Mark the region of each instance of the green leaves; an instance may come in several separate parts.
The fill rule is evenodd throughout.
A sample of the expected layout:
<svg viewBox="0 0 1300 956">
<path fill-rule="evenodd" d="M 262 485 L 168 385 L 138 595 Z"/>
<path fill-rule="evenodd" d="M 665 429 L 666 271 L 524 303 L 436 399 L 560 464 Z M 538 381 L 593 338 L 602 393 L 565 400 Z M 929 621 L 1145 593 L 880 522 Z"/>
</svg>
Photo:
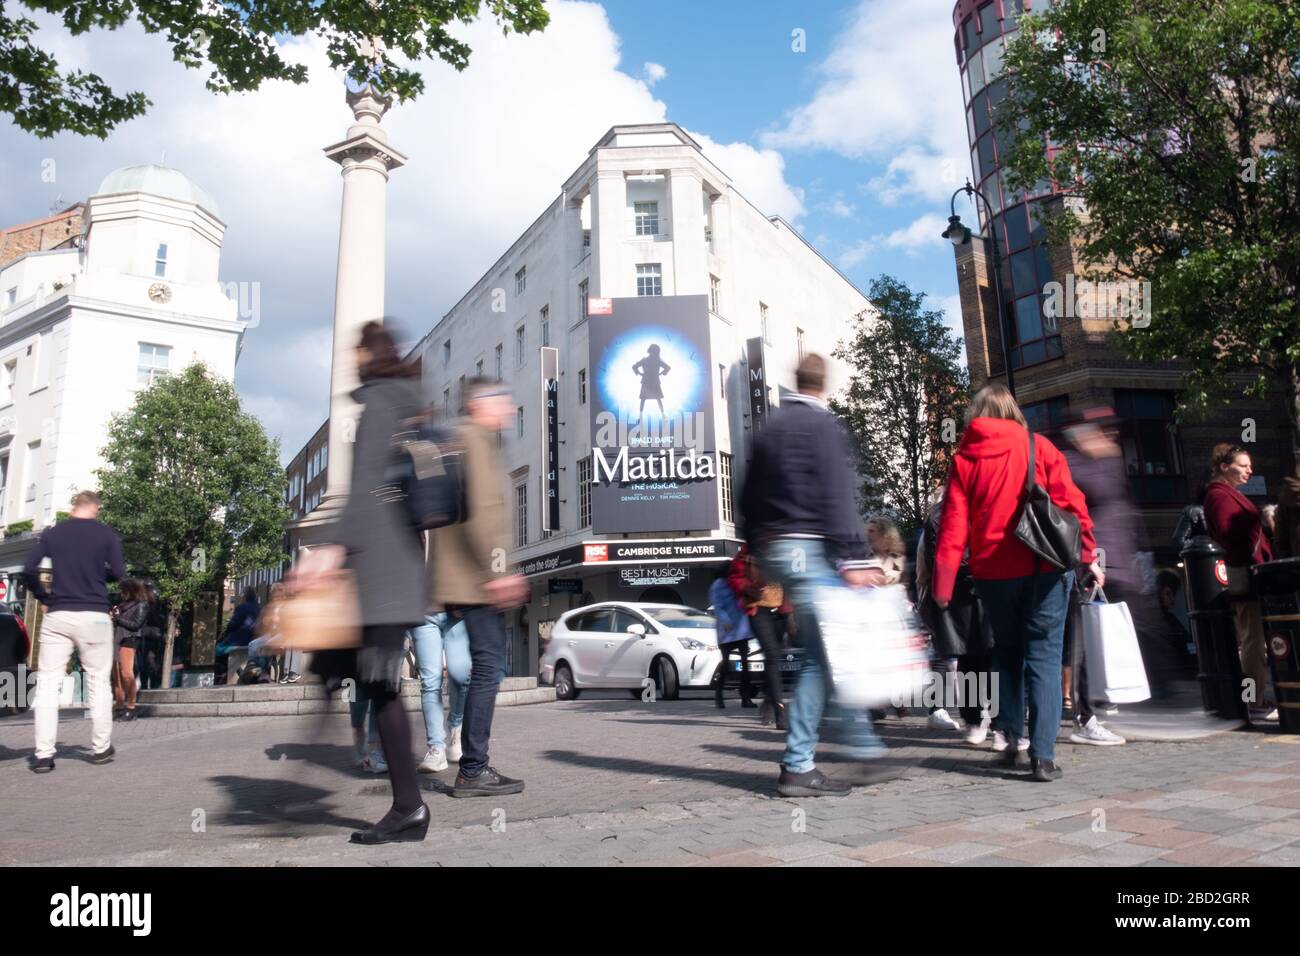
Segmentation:
<svg viewBox="0 0 1300 956">
<path fill-rule="evenodd" d="M 257 421 L 243 411 L 233 385 L 197 363 L 139 393 L 131 411 L 112 419 L 99 477 L 103 502 L 102 518 L 120 533 L 130 565 L 154 579 L 163 598 L 183 605 L 224 578 L 276 563 L 282 558 L 283 526 L 290 516 L 283 504 L 284 484 L 276 443 L 268 439 Z"/>
<path fill-rule="evenodd" d="M 897 516 L 905 534 L 923 523 L 931 495 L 945 477 L 949 455 L 956 442 L 960 417 L 968 396 L 968 381 L 960 341 L 944 326 L 942 312 L 924 308 L 925 295 L 914 293 L 898 279 L 884 275 L 872 281 L 868 297 L 878 314 L 863 313 L 855 318 L 853 335 L 832 354 L 850 365 L 853 374 L 846 389 L 829 404 L 845 420 L 858 446 L 865 479 L 861 497 L 865 513 L 884 509 Z"/>
<path fill-rule="evenodd" d="M 167 2 L 163 0 L 23 0 L 25 7 L 57 15 L 74 36 L 96 28 L 113 30 L 134 18 L 150 33 L 161 35 L 172 48 L 174 58 L 186 67 L 209 70 L 205 85 L 215 93 L 257 90 L 267 79 L 306 83 L 306 67 L 283 60 L 279 48 L 285 39 L 313 34 L 324 39 L 331 66 L 404 102 L 425 90 L 420 72 L 395 62 L 386 51 L 397 51 L 405 60 L 439 59 L 462 71 L 473 51 L 448 33 L 446 25 L 454 21 L 471 24 L 485 7 L 506 34 L 539 32 L 550 20 L 542 0 L 228 0 Z M 25 17 L 7 17 L 0 3 L 0 112 L 9 113 L 19 127 L 44 139 L 65 131 L 105 138 L 117 125 L 144 113 L 151 104 L 143 92 L 116 93 L 97 73 L 63 72 L 53 54 L 34 45 L 35 22 Z M 379 53 L 372 53 L 369 40 L 379 39 Z"/>
</svg>

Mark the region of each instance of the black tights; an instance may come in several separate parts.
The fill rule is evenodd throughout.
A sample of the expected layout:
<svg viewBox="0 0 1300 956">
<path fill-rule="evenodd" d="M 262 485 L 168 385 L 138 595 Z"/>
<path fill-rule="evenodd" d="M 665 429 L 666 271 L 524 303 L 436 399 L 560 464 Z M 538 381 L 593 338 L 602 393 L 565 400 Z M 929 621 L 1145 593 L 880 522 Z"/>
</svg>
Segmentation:
<svg viewBox="0 0 1300 956">
<path fill-rule="evenodd" d="M 411 734 L 409 718 L 397 693 L 385 684 L 371 684 L 366 688 L 374 702 L 376 723 L 385 759 L 388 765 L 390 781 L 393 793 L 393 805 L 388 816 L 403 816 L 419 808 L 422 803 L 411 742 Z"/>
</svg>

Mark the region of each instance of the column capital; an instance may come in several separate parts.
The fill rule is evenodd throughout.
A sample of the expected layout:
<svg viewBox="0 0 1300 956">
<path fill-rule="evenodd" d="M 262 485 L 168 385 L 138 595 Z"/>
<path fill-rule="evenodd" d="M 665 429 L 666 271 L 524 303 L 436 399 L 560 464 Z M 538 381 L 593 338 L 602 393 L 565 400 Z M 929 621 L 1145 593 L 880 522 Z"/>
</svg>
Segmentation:
<svg viewBox="0 0 1300 956">
<path fill-rule="evenodd" d="M 382 163 L 386 171 L 401 167 L 407 163 L 407 157 L 387 144 L 385 140 L 370 132 L 363 132 L 323 149 L 326 157 L 342 165 L 345 161 L 362 162 L 373 159 Z"/>
</svg>

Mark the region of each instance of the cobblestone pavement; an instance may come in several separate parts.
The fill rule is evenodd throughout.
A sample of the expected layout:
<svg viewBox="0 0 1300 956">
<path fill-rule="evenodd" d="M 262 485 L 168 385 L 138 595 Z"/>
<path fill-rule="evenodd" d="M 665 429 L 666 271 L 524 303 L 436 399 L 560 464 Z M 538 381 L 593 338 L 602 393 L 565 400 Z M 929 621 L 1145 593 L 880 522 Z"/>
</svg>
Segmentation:
<svg viewBox="0 0 1300 956">
<path fill-rule="evenodd" d="M 389 805 L 387 781 L 353 769 L 348 722 L 344 717 L 155 718 L 115 725 L 116 760 L 104 766 L 89 763 L 90 721 L 68 715 L 61 724 L 56 772 L 40 777 L 27 770 L 33 732 L 29 715 L 0 720 L 0 864 L 485 865 L 639 864 L 848 866 L 1013 865 L 1298 865 L 1300 854 L 1300 737 L 1241 731 L 1195 741 L 1098 748 L 1061 743 L 1057 754 L 1066 778 L 1044 785 L 993 767 L 991 753 L 925 727 L 924 717 L 886 720 L 880 726 L 893 779 L 858 788 L 848 797 L 789 800 L 774 791 L 783 738 L 734 701 L 722 712 L 705 699 L 645 703 L 610 693 L 603 698 L 503 709 L 496 714 L 493 765 L 528 782 L 525 794 L 495 799 L 453 800 L 445 795 L 455 770 L 423 778 L 434 823 L 424 844 L 365 848 L 348 845 L 347 832 L 377 819 Z M 858 769 L 833 742 L 820 749 L 820 766 L 833 777 Z"/>
</svg>

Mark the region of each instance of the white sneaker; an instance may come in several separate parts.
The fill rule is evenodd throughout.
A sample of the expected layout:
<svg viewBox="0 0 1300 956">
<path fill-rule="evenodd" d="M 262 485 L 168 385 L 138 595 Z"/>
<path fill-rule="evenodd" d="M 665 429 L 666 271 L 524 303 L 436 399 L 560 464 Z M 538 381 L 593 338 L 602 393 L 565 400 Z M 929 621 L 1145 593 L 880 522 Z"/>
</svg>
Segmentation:
<svg viewBox="0 0 1300 956">
<path fill-rule="evenodd" d="M 962 724 L 950 716 L 946 710 L 942 708 L 938 708 L 928 716 L 927 723 L 927 727 L 931 729 L 944 730 L 956 732 L 960 732 L 963 728 Z"/>
<path fill-rule="evenodd" d="M 463 753 L 461 743 L 461 727 L 457 726 L 449 730 L 446 743 L 446 760 L 452 763 L 459 763 Z"/>
<path fill-rule="evenodd" d="M 422 773 L 434 773 L 439 772 L 448 768 L 448 760 L 443 750 L 436 748 L 429 748 L 424 758 L 418 766 L 418 771 Z"/>
<path fill-rule="evenodd" d="M 991 721 L 989 717 L 983 717 L 978 724 L 967 724 L 965 739 L 967 743 L 976 746 L 982 745 L 988 737 Z"/>
<path fill-rule="evenodd" d="M 1019 752 L 1027 752 L 1031 743 L 1027 736 L 1018 739 L 1018 746 L 1017 748 Z"/>
<path fill-rule="evenodd" d="M 388 772 L 389 768 L 383 756 L 382 751 L 376 749 L 369 752 L 366 756 L 362 764 L 362 768 L 365 772 L 375 774 L 383 774 Z"/>
<path fill-rule="evenodd" d="M 1085 725 L 1076 720 L 1076 728 L 1069 738 L 1072 743 L 1105 746 L 1121 745 L 1126 743 L 1126 739 L 1110 731 L 1099 723 L 1094 714 Z"/>
<path fill-rule="evenodd" d="M 352 731 L 354 754 L 356 763 L 359 767 L 364 765 L 368 751 L 368 736 L 365 728 L 359 728 Z"/>
<path fill-rule="evenodd" d="M 992 749 L 996 752 L 1002 752 L 1008 749 L 1009 744 L 1005 732 L 996 729 L 993 733 Z"/>
</svg>

